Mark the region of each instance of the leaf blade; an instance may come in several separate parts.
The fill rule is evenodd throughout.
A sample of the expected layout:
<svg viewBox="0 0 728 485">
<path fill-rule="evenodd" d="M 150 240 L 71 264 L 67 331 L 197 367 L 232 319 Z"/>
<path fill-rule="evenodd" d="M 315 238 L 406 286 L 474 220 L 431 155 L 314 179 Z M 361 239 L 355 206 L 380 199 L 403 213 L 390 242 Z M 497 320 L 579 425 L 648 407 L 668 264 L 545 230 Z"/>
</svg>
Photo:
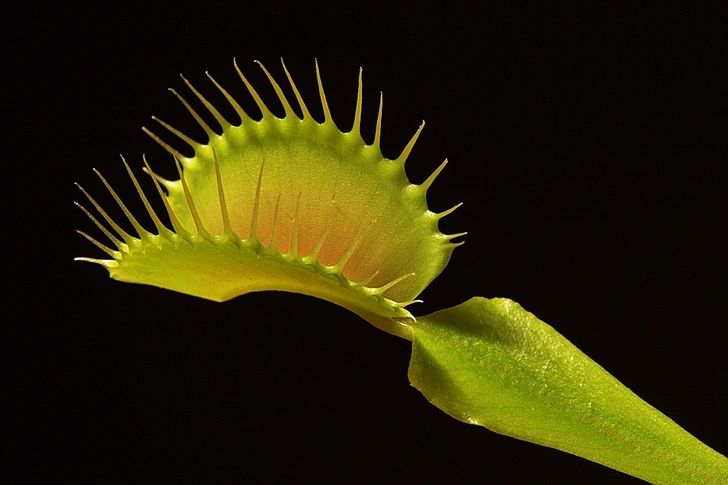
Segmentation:
<svg viewBox="0 0 728 485">
<path fill-rule="evenodd" d="M 725 483 L 728 472 L 728 460 L 702 443 L 636 395 L 552 328 L 511 300 L 474 298 L 458 306 L 418 318 L 413 328 L 413 350 L 409 373 L 410 381 L 430 402 L 455 418 L 468 423 L 481 425 L 498 433 L 571 453 L 654 483 L 667 484 L 692 484 Z"/>
</svg>

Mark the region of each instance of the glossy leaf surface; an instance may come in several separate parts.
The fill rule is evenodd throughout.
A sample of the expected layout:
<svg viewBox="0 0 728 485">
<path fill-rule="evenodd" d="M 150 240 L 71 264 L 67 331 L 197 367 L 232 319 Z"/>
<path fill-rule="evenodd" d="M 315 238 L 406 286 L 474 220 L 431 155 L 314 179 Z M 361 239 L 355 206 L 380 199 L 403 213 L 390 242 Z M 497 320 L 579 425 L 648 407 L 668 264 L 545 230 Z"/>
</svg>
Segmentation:
<svg viewBox="0 0 728 485">
<path fill-rule="evenodd" d="M 413 329 L 413 349 L 409 372 L 410 381 L 433 404 L 461 421 L 481 425 L 498 433 L 572 453 L 656 484 L 725 484 L 728 477 L 728 460 L 702 443 L 636 395 L 552 328 L 511 300 L 474 298 L 463 304 L 419 318 Z"/>
</svg>

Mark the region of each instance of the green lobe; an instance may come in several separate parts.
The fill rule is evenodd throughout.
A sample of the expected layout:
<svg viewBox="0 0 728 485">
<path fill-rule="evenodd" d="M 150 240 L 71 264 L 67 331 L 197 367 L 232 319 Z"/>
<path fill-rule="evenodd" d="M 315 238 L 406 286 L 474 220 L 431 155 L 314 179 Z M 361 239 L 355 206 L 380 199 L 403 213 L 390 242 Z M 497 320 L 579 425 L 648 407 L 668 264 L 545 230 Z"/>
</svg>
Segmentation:
<svg viewBox="0 0 728 485">
<path fill-rule="evenodd" d="M 384 158 L 376 146 L 366 145 L 358 134 L 339 132 L 332 123 L 319 124 L 312 119 L 285 118 L 280 119 L 270 116 L 238 126 L 226 126 L 222 136 L 212 138 L 208 144 L 195 147 L 195 157 L 184 160 L 185 176 L 192 198 L 207 231 L 218 235 L 224 232 L 214 162 L 217 155 L 232 232 L 244 240 L 250 237 L 256 197 L 258 198 L 256 237 L 264 247 L 270 246 L 274 226 L 276 231 L 275 249 L 286 255 L 294 250 L 303 257 L 312 254 L 321 242 L 316 259 L 326 266 L 334 266 L 356 245 L 343 270 L 343 275 L 352 282 L 368 281 L 367 285 L 376 288 L 403 276 L 413 274 L 386 291 L 386 296 L 395 301 L 412 301 L 445 266 L 452 250 L 452 244 L 437 228 L 438 216 L 428 211 L 424 190 L 410 183 L 398 162 Z M 180 182 L 170 190 L 169 202 L 186 231 L 196 233 L 195 224 Z"/>
<path fill-rule="evenodd" d="M 552 328 L 511 300 L 474 298 L 458 306 L 418 318 L 413 328 L 413 349 L 409 372 L 410 381 L 430 402 L 455 418 L 468 423 L 481 425 L 495 432 L 568 452 L 599 463 L 656 484 L 725 484 L 728 477 L 728 460 L 696 439 L 663 414 L 642 400 Z"/>
<path fill-rule="evenodd" d="M 126 234 L 89 195 L 91 202 L 120 238 L 112 234 L 87 212 L 117 248 L 109 248 L 86 236 L 114 259 L 104 260 L 78 258 L 102 264 L 116 280 L 152 285 L 220 302 L 250 292 L 272 290 L 298 292 L 328 300 L 348 308 L 386 331 L 410 338 L 404 322 L 415 320 L 404 307 L 414 302 L 422 290 L 444 269 L 456 244 L 438 229 L 438 220 L 452 210 L 437 214 L 427 209 L 426 192 L 444 164 L 420 186 L 410 182 L 403 167 L 420 130 L 395 160 L 385 158 L 380 151 L 381 104 L 374 144 L 366 144 L 360 133 L 362 94 L 361 75 L 353 128 L 349 133 L 342 132 L 332 121 L 319 75 L 319 92 L 326 120 L 319 122 L 311 116 L 289 75 L 302 115 L 297 116 L 275 80 L 266 72 L 285 110 L 284 119 L 273 115 L 241 72 L 240 76 L 263 113 L 260 120 L 251 119 L 219 85 L 215 84 L 241 117 L 241 125 L 231 125 L 199 92 L 187 84 L 223 129 L 216 134 L 184 99 L 175 92 L 210 138 L 206 144 L 196 142 L 161 120 L 156 120 L 166 129 L 192 147 L 195 156 L 186 157 L 148 130 L 144 129 L 179 161 L 180 181 L 160 180 L 157 186 L 172 226 L 162 224 L 130 169 L 130 175 L 156 226 L 156 234 L 142 228 L 107 184 L 139 235 Z"/>
</svg>

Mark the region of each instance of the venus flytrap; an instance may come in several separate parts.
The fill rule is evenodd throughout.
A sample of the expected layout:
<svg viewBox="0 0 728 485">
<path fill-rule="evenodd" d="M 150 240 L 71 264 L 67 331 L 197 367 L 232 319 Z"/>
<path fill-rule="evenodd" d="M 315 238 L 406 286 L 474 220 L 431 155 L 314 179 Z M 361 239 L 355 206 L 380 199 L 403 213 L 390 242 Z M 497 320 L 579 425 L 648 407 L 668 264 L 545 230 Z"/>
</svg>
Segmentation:
<svg viewBox="0 0 728 485">
<path fill-rule="evenodd" d="M 145 131 L 175 157 L 180 179 L 172 182 L 155 175 L 145 158 L 145 171 L 151 176 L 171 224 L 164 225 L 125 160 L 124 164 L 157 230 L 151 233 L 141 226 L 103 177 L 99 176 L 138 234 L 127 234 L 85 190 L 81 189 L 112 231 L 80 205 L 114 246 L 109 247 L 81 232 L 112 259 L 76 258 L 105 266 L 113 279 L 152 285 L 220 302 L 254 291 L 277 290 L 307 294 L 344 306 L 382 330 L 414 342 L 409 372 L 410 382 L 435 405 L 459 420 L 486 427 L 497 432 L 572 453 L 657 484 L 728 484 L 728 459 L 706 446 L 635 395 L 553 329 L 510 300 L 474 298 L 458 306 L 416 318 L 406 308 L 446 266 L 461 234 L 447 235 L 439 231 L 438 221 L 459 206 L 438 214 L 428 209 L 425 195 L 447 160 L 421 185 L 409 183 L 404 165 L 421 131 L 421 126 L 396 160 L 385 159 L 380 150 L 382 111 L 381 97 L 373 144 L 366 144 L 361 136 L 362 88 L 361 74 L 352 131 L 344 133 L 333 122 L 317 66 L 316 72 L 325 121 L 319 123 L 312 116 L 287 70 L 283 68 L 302 114 L 299 118 L 274 78 L 263 68 L 285 110 L 284 118 L 275 117 L 236 65 L 236 69 L 262 114 L 261 120 L 252 119 L 212 77 L 207 75 L 243 120 L 239 126 L 232 125 L 187 80 L 183 81 L 222 127 L 221 135 L 212 130 L 182 96 L 173 91 L 209 137 L 206 145 L 195 141 L 160 119 L 156 122 L 192 147 L 195 155 L 187 158 L 145 127 Z"/>
</svg>

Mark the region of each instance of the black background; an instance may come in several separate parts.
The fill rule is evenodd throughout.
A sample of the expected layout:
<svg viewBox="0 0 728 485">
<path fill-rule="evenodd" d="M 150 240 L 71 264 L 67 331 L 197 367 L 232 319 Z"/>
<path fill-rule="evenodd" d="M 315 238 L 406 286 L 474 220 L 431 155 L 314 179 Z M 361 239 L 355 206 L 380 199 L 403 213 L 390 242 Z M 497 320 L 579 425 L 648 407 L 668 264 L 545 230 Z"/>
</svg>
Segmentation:
<svg viewBox="0 0 728 485">
<path fill-rule="evenodd" d="M 426 302 L 410 309 L 419 316 L 477 295 L 510 297 L 554 327 L 633 390 L 717 451 L 728 452 L 726 412 L 726 198 L 728 135 L 725 17 L 687 7 L 614 8 L 601 1 L 586 7 L 427 7 L 421 3 L 309 6 L 241 2 L 229 5 L 119 7 L 99 4 L 95 9 L 30 10 L 8 21 L 15 34 L 6 53 L 8 144 L 17 155 L 6 160 L 6 264 L 22 270 L 6 272 L 11 316 L 7 322 L 6 402 L 19 411 L 7 414 L 12 457 L 25 478 L 68 477 L 84 482 L 276 482 L 563 483 L 624 484 L 642 482 L 584 460 L 457 422 L 429 404 L 406 380 L 410 344 L 378 330 L 346 311 L 323 301 L 285 293 L 250 294 L 221 305 L 154 288 L 111 281 L 102 268 L 71 261 L 74 256 L 103 256 L 73 230 L 78 229 L 103 237 L 71 202 L 83 197 L 72 184 L 77 181 L 113 208 L 91 168 L 99 168 L 138 213 L 141 209 L 117 155 L 121 152 L 137 170 L 144 152 L 162 175 L 173 176 L 169 157 L 139 130 L 153 113 L 195 135 L 199 130 L 165 88 L 182 88 L 179 71 L 214 99 L 215 89 L 204 77 L 205 69 L 241 99 L 245 92 L 232 67 L 233 57 L 273 107 L 276 101 L 254 59 L 262 61 L 282 82 L 282 56 L 311 107 L 317 105 L 313 59 L 318 59 L 335 119 L 343 129 L 351 125 L 359 66 L 365 69 L 365 139 L 372 140 L 379 90 L 385 94 L 383 153 L 394 159 L 424 118 L 428 123 L 406 167 L 411 181 L 419 183 L 447 157 L 451 162 L 430 191 L 430 208 L 439 212 L 461 201 L 466 204 L 440 224 L 445 233 L 470 232 L 445 271 L 421 296 Z"/>
</svg>

